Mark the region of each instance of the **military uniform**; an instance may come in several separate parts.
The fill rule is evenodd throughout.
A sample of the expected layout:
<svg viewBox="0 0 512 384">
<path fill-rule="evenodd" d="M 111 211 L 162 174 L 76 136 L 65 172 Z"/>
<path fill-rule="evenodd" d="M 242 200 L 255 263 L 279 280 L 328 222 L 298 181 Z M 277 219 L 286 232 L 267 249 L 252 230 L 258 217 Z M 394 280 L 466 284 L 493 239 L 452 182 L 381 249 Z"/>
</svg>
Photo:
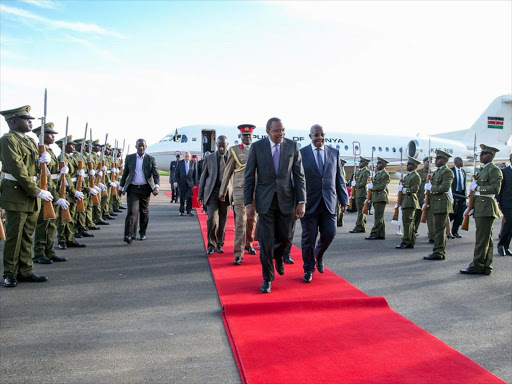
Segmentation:
<svg viewBox="0 0 512 384">
<path fill-rule="evenodd" d="M 435 242 L 432 254 L 423 258 L 427 260 L 444 260 L 446 255 L 446 222 L 448 214 L 453 212 L 453 207 L 449 194 L 454 176 L 453 172 L 445 164 L 436 170 L 432 175 L 431 179 L 430 204 L 429 209 L 432 210 L 433 220 L 433 238 Z M 436 156 L 448 159 L 452 156 L 437 149 Z"/>
<path fill-rule="evenodd" d="M 494 220 L 501 217 L 500 212 L 495 196 L 500 192 L 503 175 L 500 169 L 491 161 L 481 166 L 475 176 L 477 186 L 474 192 L 474 216 L 476 228 L 476 235 L 473 261 L 467 269 L 461 271 L 461 273 L 467 273 L 484 274 L 488 275 L 492 272 L 493 250 L 493 233 L 492 228 Z M 482 153 L 488 152 L 494 154 L 498 152 L 498 149 L 481 144 Z"/>
<path fill-rule="evenodd" d="M 83 235 L 84 233 L 88 233 L 89 228 L 87 226 L 87 212 L 89 204 L 90 198 L 88 184 L 88 178 L 86 158 L 86 154 L 83 154 L 82 165 L 82 170 L 84 174 L 82 182 L 82 187 L 80 192 L 84 193 L 84 211 L 78 211 L 78 209 L 75 209 L 75 225 L 77 233 Z M 78 166 L 80 159 L 80 151 L 75 151 L 72 155 L 73 163 L 76 164 L 76 176 L 78 179 Z M 81 145 L 85 145 L 84 140 L 82 139 L 76 139 L 74 142 Z M 94 235 L 90 234 L 91 238 Z"/>
<path fill-rule="evenodd" d="M 355 188 L 355 192 L 354 196 L 358 215 L 355 227 L 351 232 L 366 232 L 366 216 L 363 212 L 364 205 L 367 195 L 367 185 L 370 178 L 370 172 L 367 166 L 360 169 L 357 173 L 355 178 L 356 185 L 351 188 Z M 368 162 L 368 159 L 362 158 L 361 156 L 361 160 Z"/>
<path fill-rule="evenodd" d="M 402 241 L 406 248 L 414 248 L 416 239 L 415 224 L 415 220 L 418 210 L 421 217 L 421 210 L 417 194 L 420 189 L 421 181 L 421 177 L 415 169 L 414 171 L 410 172 L 404 177 L 402 185 L 403 186 L 401 207 L 402 211 L 402 230 L 403 234 Z M 416 160 L 409 157 L 409 162 L 417 165 L 421 163 Z"/>
<path fill-rule="evenodd" d="M 422 212 L 423 214 L 422 208 L 425 202 L 425 192 L 424 187 L 429 174 L 428 170 L 421 169 L 420 171 L 417 171 L 421 179 L 421 183 L 418 192 L 418 199 L 420 207 L 416 212 L 415 217 L 415 233 L 418 233 L 419 226 L 421 222 Z M 427 222 L 428 234 L 429 240 L 433 239 L 434 230 L 433 223 L 433 217 L 432 210 L 427 207 Z M 428 156 L 422 160 L 425 161 L 429 159 Z"/>
<path fill-rule="evenodd" d="M 255 254 L 252 244 L 254 240 L 254 229 L 256 221 L 256 213 L 247 216 L 245 209 L 243 192 L 244 180 L 244 173 L 249 152 L 249 148 L 242 144 L 229 147 L 230 155 L 226 164 L 224 170 L 219 196 L 225 196 L 229 185 L 232 181 L 233 195 L 233 201 L 235 217 L 235 231 L 234 248 L 235 264 L 240 264 L 243 259 L 244 250 L 246 249 Z M 241 125 L 238 128 L 242 134 L 251 134 L 256 126 L 250 125 Z"/>
<path fill-rule="evenodd" d="M 369 240 L 376 239 L 385 239 L 385 223 L 384 214 L 386 205 L 389 201 L 387 187 L 390 181 L 390 177 L 385 168 L 376 172 L 372 182 L 373 185 L 371 198 L 374 208 L 374 224 L 370 236 L 365 239 Z M 388 162 L 382 158 L 378 158 L 378 163 L 388 164 Z"/>
<path fill-rule="evenodd" d="M 108 155 L 103 155 L 103 161 L 104 165 L 101 170 L 104 174 L 104 184 L 106 189 L 105 192 L 102 192 L 101 202 L 101 206 L 102 218 L 104 220 L 109 219 L 110 221 L 114 217 L 110 216 L 111 210 L 110 202 L 111 190 L 110 182 L 111 178 L 111 172 L 112 164 L 110 159 Z M 107 143 L 107 148 L 111 147 Z M 105 147 L 103 150 L 105 151 Z"/>
<path fill-rule="evenodd" d="M 341 210 L 341 205 L 339 200 L 338 198 L 337 207 L 337 227 L 342 227 L 344 223 L 344 222 L 343 218 L 344 214 Z M 346 161 L 340 158 L 341 167 L 342 171 L 343 178 L 346 183 L 346 173 L 344 167 L 344 166 L 346 163 Z"/>
<path fill-rule="evenodd" d="M 97 205 L 93 205 L 92 209 L 93 213 L 93 222 L 96 224 L 108 225 L 108 223 L 103 220 L 102 207 L 102 199 L 103 191 L 100 190 L 98 195 L 97 195 L 100 202 L 101 203 Z M 93 164 L 93 168 L 96 172 L 94 179 L 95 185 L 99 187 L 99 185 L 101 182 L 101 178 L 99 175 L 99 171 L 101 171 L 101 167 L 99 167 L 100 163 L 100 156 L 95 152 L 93 150 L 90 156 Z M 94 140 L 92 143 L 93 146 L 99 146 L 99 140 Z"/>
</svg>

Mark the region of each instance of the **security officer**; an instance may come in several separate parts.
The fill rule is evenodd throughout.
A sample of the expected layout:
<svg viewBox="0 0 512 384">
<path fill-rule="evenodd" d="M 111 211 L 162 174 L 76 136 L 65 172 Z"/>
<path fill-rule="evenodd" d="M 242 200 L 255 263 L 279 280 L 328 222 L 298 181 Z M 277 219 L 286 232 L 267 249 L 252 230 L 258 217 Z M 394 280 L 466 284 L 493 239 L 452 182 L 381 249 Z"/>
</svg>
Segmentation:
<svg viewBox="0 0 512 384">
<path fill-rule="evenodd" d="M 256 252 L 252 244 L 254 240 L 253 234 L 256 220 L 256 213 L 246 214 L 243 195 L 244 174 L 250 146 L 252 142 L 252 133 L 256 126 L 249 124 L 244 124 L 239 126 L 242 144 L 230 147 L 229 150 L 231 154 L 225 166 L 219 194 L 221 201 L 225 201 L 224 197 L 228 189 L 229 184 L 232 183 L 233 191 L 233 199 L 235 215 L 234 264 L 239 266 L 243 261 L 244 249 L 250 254 L 255 256 Z"/>
<path fill-rule="evenodd" d="M 48 278 L 34 273 L 31 252 L 32 237 L 38 217 L 40 206 L 40 199 L 47 201 L 53 201 L 53 195 L 49 192 L 40 188 L 36 182 L 40 162 L 49 163 L 50 155 L 45 151 L 39 157 L 37 144 L 25 134 L 31 131 L 33 118 L 30 114 L 30 105 L 0 112 L 5 119 L 9 127 L 9 132 L 0 137 L 0 159 L 4 176 L 0 186 L 0 204 L 5 211 L 6 219 L 5 231 L 6 237 L 3 252 L 3 269 L 4 287 L 16 287 L 18 282 L 46 282 Z"/>
<path fill-rule="evenodd" d="M 420 208 L 416 211 L 415 218 L 415 232 L 417 236 L 422 214 L 423 213 L 422 208 L 425 202 L 425 189 L 424 189 L 427 178 L 429 174 L 429 169 L 430 157 L 423 157 L 423 167 L 418 173 L 421 179 L 421 183 L 418 192 L 418 197 Z M 433 236 L 434 232 L 433 223 L 433 219 L 432 210 L 429 210 L 427 206 L 427 223 L 429 243 L 434 243 Z"/>
<path fill-rule="evenodd" d="M 474 193 L 474 216 L 476 228 L 476 237 L 473 261 L 468 268 L 459 271 L 463 274 L 479 274 L 490 275 L 492 271 L 493 249 L 492 228 L 494 220 L 500 217 L 499 209 L 495 197 L 500 192 L 503 175 L 501 171 L 492 161 L 499 150 L 481 143 L 480 162 L 483 164 L 476 173 L 475 178 L 470 184 L 470 188 Z"/>
<path fill-rule="evenodd" d="M 176 170 L 177 165 L 180 160 L 180 153 L 176 152 L 175 155 L 176 156 L 176 160 L 171 161 L 170 166 L 169 178 L 169 182 L 171 185 L 172 194 L 171 197 L 171 203 L 175 202 L 176 204 L 178 201 L 178 187 L 175 187 L 173 182 L 172 182 L 174 174 Z M 200 175 L 197 176 L 200 177 Z"/>
<path fill-rule="evenodd" d="M 421 178 L 416 170 L 417 166 L 422 163 L 412 157 L 408 157 L 407 168 L 408 174 L 404 177 L 403 182 L 397 189 L 402 192 L 402 200 L 401 204 L 402 214 L 402 229 L 403 235 L 401 244 L 395 247 L 398 249 L 414 248 L 416 239 L 415 224 L 415 218 L 418 210 L 421 212 L 420 206 L 417 195 L 421 184 Z"/>
<path fill-rule="evenodd" d="M 425 260 L 444 260 L 446 255 L 446 223 L 448 214 L 453 212 L 452 202 L 449 194 L 454 176 L 453 172 L 446 165 L 451 155 L 441 150 L 436 150 L 435 164 L 437 169 L 433 174 L 430 182 L 425 184 L 425 192 L 430 191 L 430 205 L 429 210 L 432 210 L 433 222 L 433 238 L 435 242 L 432 254 L 424 257 Z"/>
<path fill-rule="evenodd" d="M 57 220 L 44 220 L 43 210 L 40 210 L 34 234 L 33 260 L 35 263 L 48 264 L 52 264 L 53 261 L 58 262 L 63 262 L 68 259 L 56 255 L 54 249 L 54 242 L 57 230 Z M 57 212 L 57 207 L 61 207 L 66 209 L 70 206 L 65 199 L 60 199 L 58 187 L 60 173 L 59 162 L 50 145 L 55 143 L 55 134 L 59 133 L 53 130 L 54 124 L 50 122 L 45 124 L 44 137 L 45 151 L 49 154 L 51 159 L 47 166 L 48 177 L 47 184 L 47 189 L 53 196 L 54 211 Z M 41 132 L 41 126 L 31 131 L 38 137 Z"/>
<path fill-rule="evenodd" d="M 342 227 L 344 223 L 343 219 L 344 213 L 344 212 L 341 207 L 342 207 L 339 200 L 338 199 L 337 210 L 337 227 Z M 340 161 L 342 173 L 344 181 L 346 181 L 346 174 L 344 166 L 345 166 L 346 162 L 344 159 L 340 158 Z"/>
<path fill-rule="evenodd" d="M 354 229 L 349 231 L 351 233 L 362 233 L 366 232 L 366 216 L 363 212 L 363 208 L 367 195 L 367 186 L 370 176 L 370 172 L 368 168 L 369 160 L 360 156 L 359 167 L 360 168 L 351 184 L 351 188 L 355 188 L 355 192 L 354 196 L 358 215 L 356 223 Z"/>
<path fill-rule="evenodd" d="M 390 176 L 385 168 L 389 162 L 383 158 L 377 157 L 376 173 L 372 182 L 367 185 L 368 189 L 372 190 L 371 202 L 373 202 L 374 210 L 374 225 L 369 236 L 364 239 L 375 240 L 385 239 L 385 223 L 384 214 L 386 205 L 389 201 L 387 187 L 390 181 Z"/>
</svg>

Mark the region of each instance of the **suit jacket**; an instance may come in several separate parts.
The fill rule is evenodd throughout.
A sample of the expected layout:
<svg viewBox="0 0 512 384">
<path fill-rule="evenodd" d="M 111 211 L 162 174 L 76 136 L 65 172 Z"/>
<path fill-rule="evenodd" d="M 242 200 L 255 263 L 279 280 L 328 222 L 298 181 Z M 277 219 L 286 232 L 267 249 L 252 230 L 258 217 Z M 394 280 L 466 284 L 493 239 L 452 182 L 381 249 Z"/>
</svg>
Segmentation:
<svg viewBox="0 0 512 384">
<path fill-rule="evenodd" d="M 280 210 L 285 214 L 290 214 L 294 212 L 297 202 L 306 202 L 306 191 L 304 170 L 302 164 L 302 157 L 297 144 L 292 140 L 285 138 L 280 147 L 280 155 L 277 175 L 275 172 L 270 144 L 270 140 L 267 136 L 265 139 L 259 140 L 251 145 L 244 175 L 245 180 L 244 185 L 244 204 L 247 205 L 251 204 L 254 196 L 255 200 L 255 207 L 258 214 L 263 214 L 267 213 L 272 202 L 275 193 L 277 193 L 278 202 Z"/>
<path fill-rule="evenodd" d="M 502 209 L 512 209 L 512 168 L 509 166 L 502 170 L 503 178 L 500 192 L 497 198 L 499 204 Z"/>
<path fill-rule="evenodd" d="M 176 168 L 178 163 L 176 160 L 172 160 L 174 161 L 171 161 L 170 166 L 169 179 L 169 183 L 172 183 L 173 181 L 174 173 L 176 172 Z"/>
<path fill-rule="evenodd" d="M 184 189 L 187 187 L 192 188 L 198 184 L 197 168 L 196 163 L 192 160 L 189 161 L 189 171 L 190 172 L 186 173 L 185 160 L 180 160 L 176 168 L 175 172 L 173 176 L 173 181 L 178 183 L 179 188 Z"/>
<path fill-rule="evenodd" d="M 454 179 L 452 183 L 451 190 L 452 188 L 452 193 L 455 199 L 459 197 L 456 195 L 462 195 L 466 196 L 466 173 L 463 168 L 462 170 L 461 168 L 462 178 L 463 176 L 462 185 L 463 187 L 462 192 L 457 192 L 458 174 L 457 176 L 455 167 L 451 167 L 453 168 L 450 168 L 454 174 Z"/>
<path fill-rule="evenodd" d="M 339 158 L 339 151 L 329 146 L 324 146 L 325 156 L 323 170 L 320 170 L 318 166 L 312 150 L 312 144 L 300 149 L 305 176 L 307 197 L 306 214 L 314 213 L 322 197 L 327 208 L 331 214 L 337 214 L 337 200 L 339 200 L 341 205 L 348 205 L 348 195 Z"/>
<path fill-rule="evenodd" d="M 155 185 L 159 185 L 159 176 L 158 171 L 154 157 L 151 156 L 146 153 L 144 156 L 142 167 L 145 179 L 150 186 L 153 191 Z M 135 176 L 136 160 L 137 153 L 133 153 L 135 154 L 127 155 L 126 157 L 123 174 L 120 182 L 120 186 L 126 191 L 126 189 L 130 184 Z"/>
<path fill-rule="evenodd" d="M 218 150 L 206 156 L 204 160 L 202 172 L 200 180 L 199 185 L 198 199 L 203 199 L 205 203 L 207 203 L 214 189 L 218 175 L 220 177 L 218 181 L 222 184 L 222 174 L 220 175 L 218 173 L 218 167 L 217 162 Z M 225 195 L 225 201 L 230 203 L 232 195 L 232 184 L 231 181 L 228 185 Z M 228 150 L 225 155 L 226 166 L 229 161 L 230 155 Z M 220 186 L 219 191 L 220 193 Z"/>
</svg>

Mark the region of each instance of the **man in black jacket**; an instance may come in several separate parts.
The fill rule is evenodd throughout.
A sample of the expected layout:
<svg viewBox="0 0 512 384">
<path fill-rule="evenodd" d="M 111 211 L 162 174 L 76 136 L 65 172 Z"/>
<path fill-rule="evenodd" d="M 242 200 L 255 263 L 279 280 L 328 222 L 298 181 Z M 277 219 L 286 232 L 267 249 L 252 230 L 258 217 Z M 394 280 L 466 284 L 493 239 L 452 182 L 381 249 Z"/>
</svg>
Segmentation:
<svg viewBox="0 0 512 384">
<path fill-rule="evenodd" d="M 178 188 L 174 186 L 173 181 L 174 173 L 176 172 L 177 164 L 179 163 L 180 159 L 180 154 L 176 152 L 176 160 L 171 161 L 170 165 L 169 182 L 171 184 L 171 188 L 172 194 L 170 203 L 179 201 L 178 200 Z"/>
<path fill-rule="evenodd" d="M 462 237 L 458 232 L 463 220 L 464 212 L 466 209 L 466 173 L 463 168 L 463 160 L 459 157 L 454 158 L 454 165 L 451 169 L 454 174 L 454 177 L 451 188 L 454 200 L 453 207 L 453 213 L 449 215 L 452 222 L 453 220 L 452 233 L 455 238 L 460 238 Z"/>
<path fill-rule="evenodd" d="M 503 256 L 507 255 L 512 256 L 512 252 L 510 248 L 510 244 L 512 237 L 512 153 L 510 156 L 510 165 L 502 170 L 503 178 L 501 189 L 497 199 L 499 206 L 505 218 L 505 223 L 502 229 L 499 242 L 497 248 L 499 254 Z"/>
<path fill-rule="evenodd" d="M 183 216 L 186 208 L 187 214 L 192 216 L 192 189 L 198 184 L 197 167 L 195 162 L 191 160 L 189 151 L 184 153 L 184 160 L 179 161 L 174 174 L 173 185 L 179 188 L 180 197 L 180 216 Z"/>
</svg>

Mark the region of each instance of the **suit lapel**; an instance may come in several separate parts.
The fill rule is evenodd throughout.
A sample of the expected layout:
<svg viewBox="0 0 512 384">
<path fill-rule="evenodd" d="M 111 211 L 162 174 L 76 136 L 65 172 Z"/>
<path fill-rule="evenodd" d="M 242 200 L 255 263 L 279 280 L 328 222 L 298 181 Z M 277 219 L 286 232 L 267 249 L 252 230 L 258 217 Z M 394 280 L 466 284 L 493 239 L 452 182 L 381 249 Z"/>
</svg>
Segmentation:
<svg viewBox="0 0 512 384">
<path fill-rule="evenodd" d="M 286 140 L 283 139 L 283 141 L 280 145 L 280 152 L 278 168 L 278 175 L 281 170 L 283 162 L 283 157 L 284 159 L 286 155 L 285 152 L 288 148 L 288 147 L 286 144 Z M 272 165 L 273 167 L 273 164 Z"/>
</svg>

